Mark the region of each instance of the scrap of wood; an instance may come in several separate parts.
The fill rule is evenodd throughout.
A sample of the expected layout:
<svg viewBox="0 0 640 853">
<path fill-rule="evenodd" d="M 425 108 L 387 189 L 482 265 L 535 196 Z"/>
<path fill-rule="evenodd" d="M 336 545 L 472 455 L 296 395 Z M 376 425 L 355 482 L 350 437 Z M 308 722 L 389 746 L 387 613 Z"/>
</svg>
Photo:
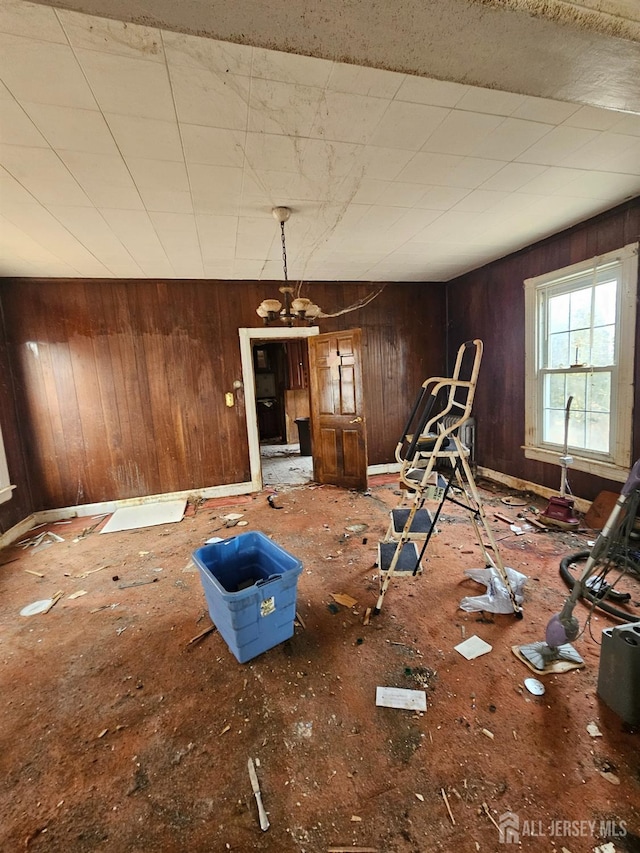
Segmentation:
<svg viewBox="0 0 640 853">
<path fill-rule="evenodd" d="M 63 591 L 57 591 L 52 598 L 50 603 L 46 609 L 41 612 L 44 614 L 48 613 L 53 607 L 64 595 Z"/>
<path fill-rule="evenodd" d="M 482 802 L 482 810 L 490 820 L 499 832 L 501 832 L 501 829 L 494 819 L 490 812 L 486 802 Z"/>
<path fill-rule="evenodd" d="M 31 574 L 44 579 L 45 575 L 44 574 L 33 570 L 25 569 L 24 571 Z"/>
<path fill-rule="evenodd" d="M 327 853 L 379 853 L 379 848 L 346 846 L 342 846 L 340 847 L 331 847 L 327 848 Z"/>
<path fill-rule="evenodd" d="M 87 594 L 87 590 L 79 590 L 75 592 L 68 596 L 68 600 L 73 600 L 77 598 Z"/>
<path fill-rule="evenodd" d="M 366 626 L 370 624 L 370 619 L 372 611 L 372 607 L 367 607 L 363 618 L 363 625 Z"/>
<path fill-rule="evenodd" d="M 494 511 L 494 517 L 510 525 L 514 524 L 514 521 L 510 519 L 504 515 L 496 511 Z"/>
<path fill-rule="evenodd" d="M 304 621 L 297 610 L 295 612 L 295 617 L 296 619 L 304 630 L 306 630 L 306 625 Z"/>
<path fill-rule="evenodd" d="M 216 626 L 212 624 L 190 640 L 188 641 L 187 645 L 190 645 L 212 632 L 217 630 Z"/>
<path fill-rule="evenodd" d="M 445 788 L 441 788 L 441 794 L 447 809 L 450 818 L 453 825 L 455 825 L 455 820 L 450 807 L 447 795 L 444 789 Z"/>
<path fill-rule="evenodd" d="M 526 522 L 541 530 L 547 531 L 548 527 L 546 525 L 534 518 L 526 518 Z"/>
<path fill-rule="evenodd" d="M 331 593 L 331 596 L 337 603 L 349 608 L 353 607 L 357 604 L 357 600 L 347 594 L 339 593 Z"/>
</svg>

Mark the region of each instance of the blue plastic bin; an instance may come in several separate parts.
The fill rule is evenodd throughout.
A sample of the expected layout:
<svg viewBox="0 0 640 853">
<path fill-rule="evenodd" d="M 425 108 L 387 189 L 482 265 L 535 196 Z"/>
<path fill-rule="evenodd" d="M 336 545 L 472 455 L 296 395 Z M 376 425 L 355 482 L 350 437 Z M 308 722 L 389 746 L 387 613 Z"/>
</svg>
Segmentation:
<svg viewBox="0 0 640 853">
<path fill-rule="evenodd" d="M 251 532 L 201 547 L 193 553 L 193 559 L 199 571 L 211 618 L 223 638 L 239 662 L 244 663 L 293 636 L 296 607 L 297 581 L 302 569 L 302 562 L 259 532 Z"/>
</svg>

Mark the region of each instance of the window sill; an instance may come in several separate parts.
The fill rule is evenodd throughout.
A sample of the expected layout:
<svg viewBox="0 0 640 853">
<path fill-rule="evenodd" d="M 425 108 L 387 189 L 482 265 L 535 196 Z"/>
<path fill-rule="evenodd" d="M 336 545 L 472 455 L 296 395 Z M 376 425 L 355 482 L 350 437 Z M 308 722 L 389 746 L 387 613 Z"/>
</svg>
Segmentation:
<svg viewBox="0 0 640 853">
<path fill-rule="evenodd" d="M 569 470 L 575 470 L 580 471 L 613 481 L 625 482 L 629 474 L 629 468 L 623 468 L 618 465 L 577 456 L 576 454 L 570 452 L 574 462 L 569 466 Z M 522 446 L 526 458 L 559 466 L 559 460 L 560 454 L 533 446 Z"/>
</svg>

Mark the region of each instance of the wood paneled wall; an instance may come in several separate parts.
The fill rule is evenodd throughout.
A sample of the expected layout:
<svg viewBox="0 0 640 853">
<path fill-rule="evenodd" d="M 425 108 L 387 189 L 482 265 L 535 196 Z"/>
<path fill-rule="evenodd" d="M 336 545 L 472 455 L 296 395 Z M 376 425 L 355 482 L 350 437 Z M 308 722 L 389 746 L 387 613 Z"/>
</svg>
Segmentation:
<svg viewBox="0 0 640 853">
<path fill-rule="evenodd" d="M 474 408 L 477 424 L 477 459 L 479 465 L 555 489 L 560 488 L 560 470 L 557 466 L 525 459 L 522 447 L 524 440 L 524 367 L 525 349 L 524 280 L 616 249 L 640 239 L 640 197 L 591 220 L 453 281 L 446 286 L 449 318 L 449 357 L 453 359 L 458 343 L 477 336 L 483 340 L 485 348 Z M 571 469 L 570 479 L 574 494 L 592 501 L 602 488 L 618 492 L 621 486 Z M 640 458 L 640 395 L 636 392 L 634 411 L 634 432 L 633 459 Z M 635 388 L 640 376 L 640 346 L 636 346 Z M 635 333 L 640 336 L 640 315 Z"/>
<path fill-rule="evenodd" d="M 260 326 L 254 307 L 277 290 L 277 283 L 184 281 L 48 280 L 21 279 L 0 281 L 0 301 L 5 317 L 6 353 L 14 390 L 16 421 L 1 410 L 0 423 L 8 435 L 8 453 L 25 499 L 13 500 L 10 514 L 0 504 L 0 526 L 28 511 L 242 482 L 250 479 L 245 414 L 241 399 L 233 408 L 226 407 L 224 395 L 241 376 L 238 328 Z M 444 285 L 391 284 L 366 308 L 321 323 L 324 331 L 362 327 L 370 464 L 392 461 L 395 444 L 422 380 L 444 369 L 446 355 L 445 302 Z M 314 283 L 308 294 L 329 313 L 356 302 L 375 288 L 366 284 Z M 25 455 L 25 472 L 20 472 L 20 456 Z M 20 441 L 15 443 L 18 422 Z"/>
</svg>

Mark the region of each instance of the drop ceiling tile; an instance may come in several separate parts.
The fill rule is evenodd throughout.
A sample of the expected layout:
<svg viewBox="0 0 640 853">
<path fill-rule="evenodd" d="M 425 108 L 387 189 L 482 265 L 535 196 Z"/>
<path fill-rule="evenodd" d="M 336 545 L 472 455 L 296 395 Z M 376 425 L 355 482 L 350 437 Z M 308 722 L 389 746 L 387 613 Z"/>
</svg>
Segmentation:
<svg viewBox="0 0 640 853">
<path fill-rule="evenodd" d="M 132 183 L 131 187 L 111 186 L 105 184 L 101 184 L 99 176 L 96 175 L 95 182 L 90 185 L 85 185 L 84 189 L 87 195 L 95 207 L 101 209 L 143 210 L 144 206 L 143 202 L 137 189 Z"/>
<path fill-rule="evenodd" d="M 537 177 L 545 172 L 547 167 L 541 165 L 537 165 L 521 163 L 507 163 L 502 169 L 483 183 L 480 188 L 488 190 L 511 192 L 517 190 L 531 180 Z"/>
<path fill-rule="evenodd" d="M 516 108 L 512 114 L 512 117 L 556 125 L 564 121 L 580 109 L 580 105 L 536 97 L 526 96 L 522 104 Z"/>
<path fill-rule="evenodd" d="M 0 6 L 0 32 L 33 38 L 36 33 L 38 40 L 66 44 L 66 38 L 53 8 L 19 0 L 5 0 Z"/>
<path fill-rule="evenodd" d="M 346 93 L 326 91 L 320 101 L 313 125 L 309 136 L 342 142 L 365 143 L 369 141 L 389 104 L 388 100 Z M 349 116 L 349 120 L 345 122 L 345 116 Z"/>
<path fill-rule="evenodd" d="M 456 105 L 456 109 L 506 116 L 512 115 L 525 102 L 525 96 L 493 89 L 486 89 L 470 86 Z"/>
<path fill-rule="evenodd" d="M 234 269 L 234 263 L 232 260 L 228 261 L 216 261 L 212 263 L 205 263 L 204 268 L 205 278 L 212 280 L 232 280 L 235 278 Z"/>
<path fill-rule="evenodd" d="M 271 217 L 258 217 L 250 218 L 240 217 L 238 224 L 236 243 L 236 258 L 263 260 L 269 256 L 273 244 L 277 241 L 277 256 L 281 258 L 282 252 L 279 233 L 276 229 L 278 223 Z"/>
<path fill-rule="evenodd" d="M 446 119 L 450 112 L 447 108 L 397 101 L 391 103 L 385 112 L 369 141 L 371 145 L 400 149 L 419 150 Z"/>
<path fill-rule="evenodd" d="M 598 169 L 604 164 L 608 164 L 615 161 L 618 157 L 622 156 L 630 149 L 638 146 L 638 140 L 633 136 L 611 133 L 601 133 L 592 140 L 578 150 L 571 153 L 566 159 L 562 161 L 561 165 L 585 169 Z M 640 156 L 638 160 L 640 166 Z"/>
<path fill-rule="evenodd" d="M 188 166 L 194 209 L 194 213 L 212 213 L 230 215 L 234 215 L 239 204 L 242 186 L 242 170 L 235 168 L 192 164 Z"/>
<path fill-rule="evenodd" d="M 478 189 L 471 192 L 453 207 L 453 211 L 474 212 L 483 212 L 489 209 L 508 196 L 509 194 L 505 192 L 499 192 L 482 189 Z"/>
<path fill-rule="evenodd" d="M 259 260 L 244 259 L 234 261 L 233 268 L 233 278 L 240 280 L 273 280 L 278 281 L 282 279 L 282 266 L 274 262 L 267 262 Z M 278 295 L 274 292 L 274 298 Z"/>
<path fill-rule="evenodd" d="M 519 187 L 518 191 L 540 195 L 545 195 L 552 194 L 562 189 L 577 178 L 581 177 L 583 173 L 579 171 L 568 168 L 558 167 L 549 167 Z"/>
<path fill-rule="evenodd" d="M 550 129 L 549 125 L 537 122 L 526 121 L 521 119 L 508 118 L 503 120 L 499 127 L 479 143 L 473 150 L 474 156 L 483 157 L 508 161 L 513 160 L 549 133 Z"/>
<path fill-rule="evenodd" d="M 21 183 L 17 180 L 5 169 L 0 166 L 0 211 L 13 204 L 26 204 L 30 203 L 37 204 L 36 200 L 25 188 Z"/>
<path fill-rule="evenodd" d="M 476 149 L 481 146 L 483 140 L 505 121 L 502 116 L 488 115 L 476 112 L 464 112 L 456 109 L 443 116 L 441 123 L 436 127 L 422 146 L 422 151 L 447 154 L 467 155 L 474 154 Z"/>
<path fill-rule="evenodd" d="M 170 67 L 170 74 L 177 115 L 181 123 L 240 130 L 246 130 L 247 122 L 250 81 L 247 77 L 229 74 L 221 75 L 203 68 L 195 68 L 180 66 Z"/>
<path fill-rule="evenodd" d="M 182 124 L 181 129 L 184 154 L 186 162 L 222 166 L 231 166 L 242 167 L 244 163 L 244 153 L 245 133 L 241 131 L 202 126 L 198 125 Z"/>
<path fill-rule="evenodd" d="M 465 85 L 452 82 L 429 79 L 407 74 L 395 96 L 395 100 L 452 108 L 456 106 L 469 88 Z"/>
<path fill-rule="evenodd" d="M 126 159 L 126 164 L 133 180 L 138 188 L 162 190 L 174 192 L 189 192 L 190 188 L 186 167 L 184 163 L 178 163 L 131 157 Z"/>
<path fill-rule="evenodd" d="M 205 246 L 235 247 L 238 227 L 238 217 L 234 216 L 196 214 L 196 224 L 200 238 L 200 242 L 204 250 Z"/>
<path fill-rule="evenodd" d="M 163 64 L 147 60 L 83 49 L 76 49 L 76 54 L 102 112 L 139 117 L 173 121 L 175 116 L 173 99 L 166 68 Z"/>
<path fill-rule="evenodd" d="M 416 184 L 396 181 L 394 182 L 376 182 L 383 183 L 384 189 L 382 195 L 375 200 L 381 202 L 386 205 L 412 208 L 424 197 L 424 186 Z"/>
<path fill-rule="evenodd" d="M 358 182 L 357 189 L 352 200 L 355 203 L 366 205 L 370 205 L 374 204 L 393 186 L 393 182 L 364 178 Z M 400 186 L 409 186 L 413 187 L 413 184 L 400 184 Z"/>
<path fill-rule="evenodd" d="M 32 40 L 10 35 L 0 35 L 0 77 L 17 100 L 90 109 L 96 109 L 95 99 L 70 46 Z"/>
<path fill-rule="evenodd" d="M 454 155 L 438 154 L 426 152 L 417 152 L 398 176 L 398 180 L 405 182 L 414 182 L 433 185 L 443 185 L 447 183 L 442 177 L 449 174 L 453 169 L 462 162 L 464 158 Z"/>
<path fill-rule="evenodd" d="M 485 227 L 482 216 L 474 212 L 447 211 L 442 213 L 436 220 L 421 231 L 412 238 L 412 243 L 425 243 L 448 244 L 458 242 L 463 242 L 476 235 Z"/>
<path fill-rule="evenodd" d="M 323 59 L 263 49 L 255 47 L 253 52 L 252 77 L 287 83 L 292 83 L 304 86 L 323 88 L 327 83 L 332 70 L 332 62 Z"/>
<path fill-rule="evenodd" d="M 637 136 L 640 136 L 640 115 L 623 114 L 617 113 L 618 119 L 617 123 L 611 128 L 613 132 Z"/>
<path fill-rule="evenodd" d="M 91 186 L 97 184 L 104 184 L 114 187 L 130 187 L 134 184 L 124 161 L 119 155 L 99 154 L 84 152 L 62 151 L 59 155 L 62 160 L 81 186 Z"/>
<path fill-rule="evenodd" d="M 432 186 L 428 188 L 423 188 L 423 194 L 416 204 L 416 208 L 440 211 L 450 210 L 468 194 L 469 190 L 464 188 L 449 187 L 443 186 Z"/>
<path fill-rule="evenodd" d="M 368 67 L 357 66 L 350 64 L 334 62 L 330 76 L 326 85 L 328 89 L 335 91 L 390 99 L 394 97 L 405 78 L 404 74 Z"/>
<path fill-rule="evenodd" d="M 22 107 L 12 99 L 0 99 L 0 140 L 2 144 L 30 146 L 35 147 L 48 147 L 47 142 Z"/>
<path fill-rule="evenodd" d="M 615 157 L 609 162 L 605 164 L 606 168 L 611 171 L 636 175 L 640 175 L 640 138 L 634 144 L 623 153 Z"/>
<path fill-rule="evenodd" d="M 593 130 L 561 126 L 552 129 L 549 133 L 517 157 L 518 161 L 529 163 L 553 166 L 559 165 L 578 150 L 598 136 L 597 132 Z"/>
<path fill-rule="evenodd" d="M 51 149 L 1 145 L 0 150 L 0 164 L 38 200 L 43 204 L 54 202 L 89 206 L 90 202 L 58 156 Z"/>
<path fill-rule="evenodd" d="M 266 171 L 298 171 L 302 158 L 303 151 L 309 140 L 275 134 L 247 132 L 244 150 L 247 165 L 253 170 Z"/>
<path fill-rule="evenodd" d="M 158 29 L 120 21 L 92 16 L 77 12 L 60 9 L 57 14 L 71 45 L 75 48 L 81 48 L 163 63 L 164 59 L 161 35 Z"/>
<path fill-rule="evenodd" d="M 165 212 L 174 212 L 178 214 L 193 214 L 193 203 L 191 193 L 186 191 L 177 191 L 158 189 L 145 187 L 139 189 L 139 194 L 144 204 L 144 208 L 148 211 Z"/>
<path fill-rule="evenodd" d="M 636 195 L 640 193 L 640 175 L 635 176 L 631 175 L 597 171 L 590 171 L 563 186 L 558 192 L 564 195 L 589 199 L 609 200 L 615 202 L 620 202 L 626 198 Z"/>
<path fill-rule="evenodd" d="M 103 210 L 102 214 L 111 229 L 142 269 L 158 260 L 162 265 L 168 262 L 148 214 L 144 211 L 114 210 Z"/>
<path fill-rule="evenodd" d="M 44 104 L 24 103 L 24 108 L 52 148 L 59 150 L 84 151 L 94 153 L 117 154 L 117 149 L 108 127 L 101 113 L 93 110 Z"/>
<path fill-rule="evenodd" d="M 244 45 L 218 41 L 204 37 L 193 36 L 164 30 L 162 34 L 165 55 L 167 63 L 171 66 L 184 66 L 194 68 L 201 68 L 220 75 L 237 75 L 250 76 L 253 51 L 252 47 Z"/>
<path fill-rule="evenodd" d="M 357 145 L 350 143 L 309 139 L 304 147 L 300 163 L 300 170 L 305 177 L 326 181 L 329 175 L 332 183 L 349 175 L 358 162 L 358 156 L 361 149 Z"/>
<path fill-rule="evenodd" d="M 569 126 L 578 127 L 602 131 L 612 130 L 620 120 L 620 113 L 610 110 L 589 106 L 582 106 L 570 116 L 564 120 L 563 124 Z"/>
<path fill-rule="evenodd" d="M 151 159 L 179 162 L 183 161 L 182 143 L 177 125 L 173 122 L 142 117 L 119 115 L 108 113 L 104 115 L 118 148 L 124 157 L 147 157 Z"/>
<path fill-rule="evenodd" d="M 367 147 L 360 151 L 354 170 L 362 177 L 380 180 L 396 180 L 415 154 L 411 151 L 379 147 Z"/>
</svg>

